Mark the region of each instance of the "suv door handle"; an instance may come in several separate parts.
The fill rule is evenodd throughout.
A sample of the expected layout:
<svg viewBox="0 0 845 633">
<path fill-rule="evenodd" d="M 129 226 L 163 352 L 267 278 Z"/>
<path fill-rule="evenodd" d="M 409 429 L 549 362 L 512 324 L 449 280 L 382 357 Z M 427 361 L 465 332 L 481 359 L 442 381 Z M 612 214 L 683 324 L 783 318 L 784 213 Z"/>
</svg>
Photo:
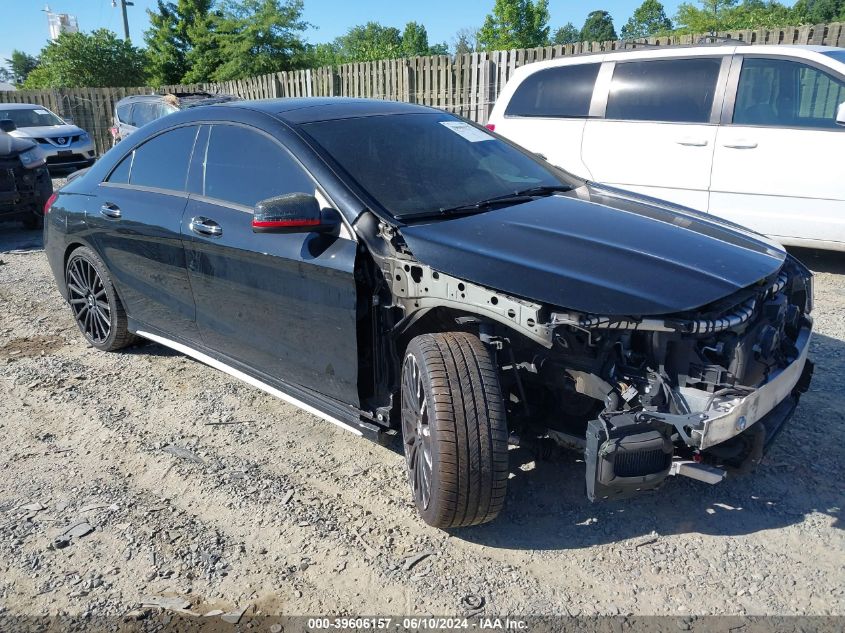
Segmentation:
<svg viewBox="0 0 845 633">
<path fill-rule="evenodd" d="M 104 203 L 100 209 L 100 214 L 106 217 L 110 218 L 117 219 L 121 217 L 121 211 L 118 206 L 112 203 Z"/>
<path fill-rule="evenodd" d="M 189 227 L 192 232 L 205 236 L 213 237 L 217 237 L 221 236 L 223 231 L 221 226 L 214 220 L 202 216 L 198 216 L 191 219 Z"/>
<path fill-rule="evenodd" d="M 685 137 L 675 141 L 680 145 L 694 147 L 706 147 L 709 143 L 707 139 L 704 139 L 692 137 Z"/>
<path fill-rule="evenodd" d="M 739 140 L 724 143 L 723 146 L 727 148 L 738 149 L 753 149 L 758 147 L 758 143 L 753 141 L 742 139 L 737 139 Z"/>
</svg>

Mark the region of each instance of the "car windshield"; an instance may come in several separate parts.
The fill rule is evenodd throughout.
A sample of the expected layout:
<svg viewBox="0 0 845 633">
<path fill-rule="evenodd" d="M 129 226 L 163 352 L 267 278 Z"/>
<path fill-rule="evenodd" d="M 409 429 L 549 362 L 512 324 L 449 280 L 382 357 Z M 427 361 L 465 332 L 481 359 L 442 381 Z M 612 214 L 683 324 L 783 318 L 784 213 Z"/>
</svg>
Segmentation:
<svg viewBox="0 0 845 633">
<path fill-rule="evenodd" d="M 18 128 L 64 125 L 64 121 L 47 109 L 41 108 L 13 109 L 4 109 L 0 108 L 0 120 L 8 119 L 13 121 Z"/>
<path fill-rule="evenodd" d="M 832 58 L 837 61 L 845 63 L 845 50 L 837 50 L 833 51 L 829 51 L 822 53 L 825 55 Z"/>
<path fill-rule="evenodd" d="M 392 215 L 398 219 L 439 214 L 499 197 L 503 198 L 531 190 L 568 188 L 572 186 L 551 167 L 547 167 L 492 135 L 446 113 L 415 113 L 320 121 L 303 125 L 304 130 L 364 189 Z"/>
</svg>

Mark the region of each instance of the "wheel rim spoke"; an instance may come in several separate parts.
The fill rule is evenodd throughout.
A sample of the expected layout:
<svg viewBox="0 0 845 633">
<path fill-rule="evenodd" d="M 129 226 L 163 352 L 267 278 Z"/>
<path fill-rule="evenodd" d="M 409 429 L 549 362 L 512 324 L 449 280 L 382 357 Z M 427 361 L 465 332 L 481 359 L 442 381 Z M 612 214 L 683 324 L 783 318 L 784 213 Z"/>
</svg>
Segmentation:
<svg viewBox="0 0 845 633">
<path fill-rule="evenodd" d="M 409 480 L 417 503 L 425 509 L 429 506 L 431 496 L 432 474 L 431 430 L 429 424 L 428 405 L 420 369 L 414 357 L 410 354 L 405 360 L 403 368 L 401 401 L 402 425 Z"/>
<path fill-rule="evenodd" d="M 67 269 L 66 278 L 66 286 L 68 290 L 68 301 L 81 331 L 91 343 L 102 343 L 108 338 L 111 328 L 111 308 L 106 287 L 93 264 L 82 257 L 77 257 L 71 261 Z"/>
</svg>

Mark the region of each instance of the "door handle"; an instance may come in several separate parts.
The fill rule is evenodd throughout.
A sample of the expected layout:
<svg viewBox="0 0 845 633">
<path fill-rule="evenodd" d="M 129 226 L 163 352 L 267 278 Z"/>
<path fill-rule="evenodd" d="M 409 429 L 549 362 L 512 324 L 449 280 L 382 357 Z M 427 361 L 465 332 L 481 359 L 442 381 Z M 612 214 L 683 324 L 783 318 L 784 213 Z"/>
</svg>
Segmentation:
<svg viewBox="0 0 845 633">
<path fill-rule="evenodd" d="M 684 138 L 677 140 L 677 144 L 684 146 L 697 147 L 704 147 L 708 145 L 709 141 L 705 139 L 696 138 L 692 137 L 684 137 Z"/>
<path fill-rule="evenodd" d="M 205 236 L 213 237 L 217 237 L 221 236 L 223 231 L 221 226 L 215 221 L 205 217 L 198 216 L 191 219 L 189 227 L 192 232 Z"/>
<path fill-rule="evenodd" d="M 110 218 L 117 219 L 121 217 L 121 210 L 117 206 L 112 203 L 106 203 L 101 206 L 100 210 L 100 214 L 106 217 Z"/>
<path fill-rule="evenodd" d="M 753 149 L 758 147 L 758 143 L 753 141 L 742 139 L 738 140 L 724 143 L 723 146 L 727 148 L 738 149 Z"/>
</svg>

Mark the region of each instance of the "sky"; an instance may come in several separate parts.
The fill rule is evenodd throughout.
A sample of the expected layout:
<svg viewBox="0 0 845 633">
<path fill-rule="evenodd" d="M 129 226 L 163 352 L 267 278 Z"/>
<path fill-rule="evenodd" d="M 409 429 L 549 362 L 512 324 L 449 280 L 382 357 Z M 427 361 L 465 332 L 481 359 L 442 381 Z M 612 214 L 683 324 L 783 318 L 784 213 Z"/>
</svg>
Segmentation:
<svg viewBox="0 0 845 633">
<path fill-rule="evenodd" d="M 371 20 L 402 29 L 409 20 L 425 24 L 431 43 L 445 42 L 451 45 L 457 30 L 466 27 L 479 27 L 494 5 L 493 0 L 324 0 L 304 0 L 304 19 L 316 26 L 305 34 L 310 43 L 329 41 L 344 33 L 351 27 Z M 39 0 L 0 0 L 0 63 L 10 56 L 14 48 L 36 55 L 48 39 L 47 18 L 43 10 L 47 3 Z M 552 31 L 570 21 L 580 28 L 589 12 L 598 9 L 610 11 L 618 31 L 642 0 L 594 0 L 588 3 L 559 0 L 549 0 Z M 84 31 L 105 27 L 122 35 L 123 29 L 120 8 L 112 8 L 112 0 L 54 0 L 48 4 L 54 13 L 69 13 L 77 16 L 80 29 Z M 143 44 L 143 32 L 150 25 L 145 9 L 156 6 L 156 0 L 134 0 L 135 6 L 128 8 L 131 39 L 138 45 Z M 679 0 L 663 0 L 669 17 L 675 15 Z"/>
</svg>

